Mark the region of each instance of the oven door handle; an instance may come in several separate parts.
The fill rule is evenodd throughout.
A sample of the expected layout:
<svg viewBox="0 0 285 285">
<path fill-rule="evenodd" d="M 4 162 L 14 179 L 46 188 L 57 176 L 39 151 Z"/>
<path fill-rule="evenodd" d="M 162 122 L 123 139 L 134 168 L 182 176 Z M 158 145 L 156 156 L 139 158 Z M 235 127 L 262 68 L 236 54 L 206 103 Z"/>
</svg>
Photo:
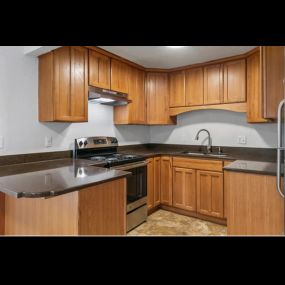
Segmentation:
<svg viewBox="0 0 285 285">
<path fill-rule="evenodd" d="M 139 163 L 134 163 L 125 165 L 115 166 L 110 168 L 110 169 L 121 170 L 129 170 L 134 169 L 139 167 L 143 167 L 147 165 L 147 163 L 148 162 L 144 161 Z"/>
</svg>

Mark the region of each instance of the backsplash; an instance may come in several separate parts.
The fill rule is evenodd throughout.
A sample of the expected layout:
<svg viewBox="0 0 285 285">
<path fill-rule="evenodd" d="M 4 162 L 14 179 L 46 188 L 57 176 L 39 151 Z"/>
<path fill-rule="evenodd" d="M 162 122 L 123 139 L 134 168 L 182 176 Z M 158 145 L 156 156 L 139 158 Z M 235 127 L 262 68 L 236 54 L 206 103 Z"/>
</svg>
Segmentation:
<svg viewBox="0 0 285 285">
<path fill-rule="evenodd" d="M 212 139 L 212 144 L 216 146 L 250 147 L 271 148 L 275 148 L 277 145 L 277 126 L 275 123 L 267 124 L 248 124 L 246 121 L 246 114 L 219 110 L 201 110 L 182 114 L 177 117 L 177 126 L 154 126 L 150 127 L 150 143 L 189 144 L 194 145 L 207 144 L 207 137 L 206 133 L 201 133 L 199 141 L 195 141 L 195 136 L 199 130 L 204 128 L 210 131 Z M 238 136 L 246 136 L 246 144 L 238 144 Z"/>
</svg>

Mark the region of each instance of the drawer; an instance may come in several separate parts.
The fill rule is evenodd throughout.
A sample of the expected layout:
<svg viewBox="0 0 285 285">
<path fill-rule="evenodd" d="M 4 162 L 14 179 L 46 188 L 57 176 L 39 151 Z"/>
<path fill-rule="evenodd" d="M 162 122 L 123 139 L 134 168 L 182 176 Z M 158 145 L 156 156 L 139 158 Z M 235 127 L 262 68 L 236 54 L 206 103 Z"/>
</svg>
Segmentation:
<svg viewBox="0 0 285 285">
<path fill-rule="evenodd" d="M 180 157 L 173 157 L 173 167 L 177 167 L 186 168 L 203 170 L 216 171 L 222 172 L 223 170 L 223 161 L 214 160 L 204 159 L 196 159 Z"/>
</svg>

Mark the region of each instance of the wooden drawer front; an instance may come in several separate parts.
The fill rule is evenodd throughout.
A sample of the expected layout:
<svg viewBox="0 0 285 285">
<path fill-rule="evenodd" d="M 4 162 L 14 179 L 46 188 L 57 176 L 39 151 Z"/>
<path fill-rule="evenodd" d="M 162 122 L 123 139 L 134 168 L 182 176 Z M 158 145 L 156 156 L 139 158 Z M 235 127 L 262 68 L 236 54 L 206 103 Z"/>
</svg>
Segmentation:
<svg viewBox="0 0 285 285">
<path fill-rule="evenodd" d="M 203 170 L 216 171 L 222 172 L 223 170 L 223 163 L 224 162 L 215 160 L 197 159 L 188 158 L 178 157 L 173 157 L 173 166 L 176 167 L 188 168 L 195 169 Z"/>
</svg>

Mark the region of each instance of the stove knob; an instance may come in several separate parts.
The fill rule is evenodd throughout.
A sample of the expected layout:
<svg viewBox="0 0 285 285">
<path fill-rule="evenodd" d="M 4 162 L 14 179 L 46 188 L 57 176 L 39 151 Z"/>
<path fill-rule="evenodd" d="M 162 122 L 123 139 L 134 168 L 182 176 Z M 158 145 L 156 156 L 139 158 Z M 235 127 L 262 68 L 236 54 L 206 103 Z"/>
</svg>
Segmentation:
<svg viewBox="0 0 285 285">
<path fill-rule="evenodd" d="M 114 139 L 111 139 L 111 143 L 115 144 L 119 142 L 118 141 L 116 138 L 112 138 Z"/>
<path fill-rule="evenodd" d="M 80 148 L 81 146 L 82 148 L 83 143 L 81 140 L 79 143 Z"/>
<path fill-rule="evenodd" d="M 88 140 L 84 141 L 84 146 L 85 146 L 89 143 L 86 141 Z"/>
</svg>

